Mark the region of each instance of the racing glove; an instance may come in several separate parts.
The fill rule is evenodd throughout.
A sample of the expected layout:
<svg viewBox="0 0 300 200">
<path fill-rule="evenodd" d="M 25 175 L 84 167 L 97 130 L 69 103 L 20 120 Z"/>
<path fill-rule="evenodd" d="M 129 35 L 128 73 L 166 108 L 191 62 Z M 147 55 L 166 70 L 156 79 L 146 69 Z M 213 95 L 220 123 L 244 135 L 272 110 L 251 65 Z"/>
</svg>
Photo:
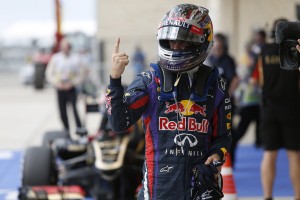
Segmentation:
<svg viewBox="0 0 300 200">
<path fill-rule="evenodd" d="M 224 197 L 222 190 L 223 186 L 223 181 L 222 177 L 217 168 L 217 167 L 222 165 L 224 163 L 221 161 L 213 161 L 215 162 L 208 164 L 210 165 L 201 164 L 197 166 L 193 169 L 193 178 L 192 182 L 194 187 L 192 192 L 192 196 L 191 200 L 219 200 Z"/>
</svg>

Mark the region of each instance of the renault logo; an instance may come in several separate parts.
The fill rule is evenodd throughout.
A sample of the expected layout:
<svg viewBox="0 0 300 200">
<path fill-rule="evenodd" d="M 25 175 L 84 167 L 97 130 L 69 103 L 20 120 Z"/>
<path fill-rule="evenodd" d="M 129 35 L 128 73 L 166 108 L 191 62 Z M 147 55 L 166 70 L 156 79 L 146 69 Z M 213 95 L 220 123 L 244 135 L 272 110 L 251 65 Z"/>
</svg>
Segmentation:
<svg viewBox="0 0 300 200">
<path fill-rule="evenodd" d="M 178 145 L 183 147 L 186 142 L 188 142 L 188 143 L 190 147 L 194 147 L 198 142 L 196 137 L 194 135 L 190 134 L 183 133 L 181 134 L 176 135 L 176 137 L 174 139 L 174 143 Z"/>
</svg>

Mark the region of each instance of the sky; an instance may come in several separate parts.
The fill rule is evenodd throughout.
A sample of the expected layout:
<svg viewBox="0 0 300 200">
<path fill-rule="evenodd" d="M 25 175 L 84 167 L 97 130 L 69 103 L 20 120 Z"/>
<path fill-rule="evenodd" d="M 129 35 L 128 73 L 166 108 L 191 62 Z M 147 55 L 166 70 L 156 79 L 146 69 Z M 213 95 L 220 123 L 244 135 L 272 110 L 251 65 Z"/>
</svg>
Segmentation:
<svg viewBox="0 0 300 200">
<path fill-rule="evenodd" d="M 0 34 L 12 28 L 12 26 L 21 22 L 31 23 L 32 22 L 37 22 L 41 24 L 48 22 L 55 22 L 55 0 L 0 0 L 1 4 L 0 9 Z M 96 23 L 96 0 L 60 0 L 62 8 L 62 23 L 69 21 L 90 21 Z M 64 24 L 62 24 L 62 29 L 64 29 Z M 24 35 L 26 31 L 24 30 Z"/>
</svg>

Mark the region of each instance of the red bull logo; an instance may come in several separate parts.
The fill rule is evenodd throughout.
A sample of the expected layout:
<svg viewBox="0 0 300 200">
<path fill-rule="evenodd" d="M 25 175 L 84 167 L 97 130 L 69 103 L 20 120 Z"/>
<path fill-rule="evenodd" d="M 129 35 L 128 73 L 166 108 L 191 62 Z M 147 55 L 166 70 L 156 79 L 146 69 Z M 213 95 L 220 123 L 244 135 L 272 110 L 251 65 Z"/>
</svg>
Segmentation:
<svg viewBox="0 0 300 200">
<path fill-rule="evenodd" d="M 206 109 L 206 105 L 203 106 L 203 107 L 199 105 L 195 104 L 193 104 L 190 108 L 190 112 L 193 112 L 195 114 L 200 114 L 204 116 L 206 116 L 206 112 L 205 114 Z"/>
<path fill-rule="evenodd" d="M 200 122 L 196 122 L 198 121 L 194 118 L 190 117 L 184 117 L 180 120 L 182 121 L 172 121 L 167 118 L 168 117 L 159 117 L 159 130 L 168 130 L 175 131 L 173 130 L 186 131 L 195 131 L 201 133 L 207 133 L 208 131 L 209 123 L 207 119 L 204 119 Z"/>
<path fill-rule="evenodd" d="M 166 114 L 174 112 L 178 113 L 179 112 L 184 115 L 187 116 L 195 114 L 199 114 L 205 117 L 206 115 L 206 105 L 204 105 L 202 106 L 197 104 L 192 101 L 188 100 L 182 100 L 181 102 L 177 102 L 173 104 L 171 104 L 168 102 L 166 102 L 166 108 L 167 108 L 165 112 Z"/>
<path fill-rule="evenodd" d="M 178 112 L 182 113 L 180 112 L 184 112 L 185 109 L 183 104 L 181 102 L 177 102 L 173 104 L 170 105 L 169 102 L 166 102 L 166 108 L 167 108 L 165 112 L 167 115 L 167 113 L 176 112 L 176 113 Z"/>
</svg>

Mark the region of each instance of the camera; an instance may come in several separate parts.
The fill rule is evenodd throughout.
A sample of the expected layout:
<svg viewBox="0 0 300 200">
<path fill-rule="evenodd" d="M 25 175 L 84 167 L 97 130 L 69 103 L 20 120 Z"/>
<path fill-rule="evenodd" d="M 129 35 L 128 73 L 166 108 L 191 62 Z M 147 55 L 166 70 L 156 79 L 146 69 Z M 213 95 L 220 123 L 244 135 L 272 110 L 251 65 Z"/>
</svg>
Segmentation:
<svg viewBox="0 0 300 200">
<path fill-rule="evenodd" d="M 281 46 L 280 47 L 280 67 L 285 70 L 298 70 L 298 69 L 300 65 L 300 54 L 296 48 L 296 45 L 298 45 L 297 39 L 300 38 L 300 22 L 279 21 L 276 25 L 275 35 L 276 43 Z"/>
</svg>

